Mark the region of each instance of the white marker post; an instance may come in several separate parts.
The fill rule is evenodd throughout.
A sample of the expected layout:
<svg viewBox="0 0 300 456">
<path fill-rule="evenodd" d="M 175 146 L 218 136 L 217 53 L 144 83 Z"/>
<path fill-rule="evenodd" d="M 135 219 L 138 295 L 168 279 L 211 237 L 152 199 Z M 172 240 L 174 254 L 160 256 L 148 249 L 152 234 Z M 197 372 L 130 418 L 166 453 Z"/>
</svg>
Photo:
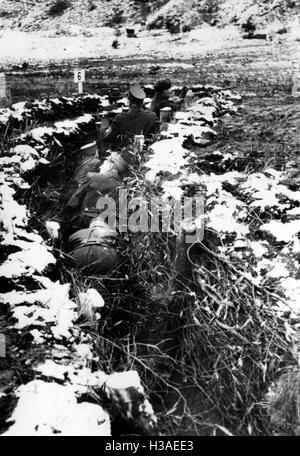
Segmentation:
<svg viewBox="0 0 300 456">
<path fill-rule="evenodd" d="M 0 333 L 0 358 L 4 358 L 6 355 L 6 339 L 4 334 Z"/>
<path fill-rule="evenodd" d="M 0 73 L 0 107 L 6 107 L 10 105 L 11 103 L 11 94 L 9 85 L 7 84 L 6 77 L 5 73 Z"/>
<path fill-rule="evenodd" d="M 78 93 L 81 94 L 83 93 L 83 82 L 85 82 L 85 70 L 83 69 L 75 69 L 74 72 L 74 82 L 77 83 L 78 83 Z"/>
</svg>

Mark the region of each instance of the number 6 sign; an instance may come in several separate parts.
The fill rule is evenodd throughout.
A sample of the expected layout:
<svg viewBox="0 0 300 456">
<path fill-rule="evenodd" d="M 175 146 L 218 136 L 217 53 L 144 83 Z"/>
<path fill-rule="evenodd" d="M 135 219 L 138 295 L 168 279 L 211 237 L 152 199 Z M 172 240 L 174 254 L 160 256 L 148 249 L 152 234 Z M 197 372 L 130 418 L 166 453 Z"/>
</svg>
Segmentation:
<svg viewBox="0 0 300 456">
<path fill-rule="evenodd" d="M 85 82 L 85 70 L 83 69 L 75 69 L 74 72 L 74 82 L 77 83 L 78 83 L 78 92 L 79 94 L 83 93 L 83 82 Z"/>
<path fill-rule="evenodd" d="M 81 82 L 85 82 L 85 70 L 81 69 L 75 69 L 74 72 L 74 82 L 77 83 Z"/>
</svg>

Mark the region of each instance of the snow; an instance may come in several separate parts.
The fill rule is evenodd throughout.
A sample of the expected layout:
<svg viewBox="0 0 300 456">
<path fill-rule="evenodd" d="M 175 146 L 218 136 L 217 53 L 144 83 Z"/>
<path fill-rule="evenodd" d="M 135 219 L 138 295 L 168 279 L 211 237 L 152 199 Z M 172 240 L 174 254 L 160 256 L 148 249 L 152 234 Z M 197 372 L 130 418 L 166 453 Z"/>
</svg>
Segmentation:
<svg viewBox="0 0 300 456">
<path fill-rule="evenodd" d="M 34 343 L 38 345 L 42 344 L 46 341 L 45 340 L 42 334 L 39 330 L 35 329 L 33 330 L 31 330 L 30 333 L 33 337 L 34 339 Z"/>
<path fill-rule="evenodd" d="M 300 214 L 300 207 L 295 207 L 295 208 L 288 210 L 286 213 L 291 216 L 299 216 Z"/>
<path fill-rule="evenodd" d="M 166 132 L 163 132 L 163 137 L 164 135 L 171 136 L 177 136 L 180 138 L 186 138 L 191 135 L 196 145 L 199 140 L 203 139 L 203 133 L 209 133 L 215 136 L 216 132 L 212 129 L 210 127 L 204 126 L 199 123 L 194 122 L 192 125 L 186 125 L 178 123 L 179 124 L 169 124 Z"/>
<path fill-rule="evenodd" d="M 39 155 L 37 151 L 32 147 L 28 145 L 24 144 L 22 145 L 18 145 L 14 147 L 14 152 L 16 155 L 21 157 L 21 159 L 26 160 L 32 157 L 40 158 L 39 157 Z"/>
<path fill-rule="evenodd" d="M 0 186 L 0 199 L 2 207 L 0 210 L 0 218 L 2 221 L 5 231 L 14 232 L 15 226 L 24 227 L 28 223 L 27 211 L 25 207 L 16 202 L 13 198 L 15 191 L 11 187 L 6 184 Z"/>
<path fill-rule="evenodd" d="M 278 199 L 275 195 L 274 191 L 268 190 L 262 190 L 264 191 L 260 191 L 253 193 L 252 198 L 256 199 L 250 205 L 250 207 L 258 207 L 263 210 L 267 208 L 268 207 L 272 207 L 276 206 L 282 208 L 285 206 L 279 204 L 279 200 Z"/>
<path fill-rule="evenodd" d="M 256 258 L 260 258 L 268 252 L 268 250 L 267 246 L 269 245 L 267 241 L 253 241 L 249 243 L 250 247 L 251 248 L 253 253 Z"/>
<path fill-rule="evenodd" d="M 52 221 L 46 221 L 46 229 L 51 239 L 58 239 L 59 237 L 60 226 L 58 222 Z"/>
<path fill-rule="evenodd" d="M 285 297 L 288 301 L 289 306 L 296 315 L 300 315 L 300 280 L 296 279 L 292 277 L 288 277 L 281 281 L 281 286 L 284 292 Z"/>
<path fill-rule="evenodd" d="M 295 220 L 288 223 L 283 223 L 276 220 L 272 220 L 272 221 L 262 225 L 260 228 L 261 230 L 266 231 L 273 235 L 277 241 L 282 242 L 288 242 L 292 241 L 294 236 L 300 232 L 300 220 Z"/>
<path fill-rule="evenodd" d="M 79 394 L 85 394 L 88 392 L 89 388 L 93 387 L 102 388 L 108 376 L 102 371 L 91 372 L 91 369 L 87 367 L 83 367 L 83 368 L 75 370 L 70 369 L 68 373 L 68 377 L 70 382 L 70 386 L 72 387 L 73 391 Z"/>
<path fill-rule="evenodd" d="M 209 214 L 209 219 L 206 226 L 220 233 L 235 233 L 240 236 L 241 235 L 246 235 L 249 231 L 248 225 L 241 224 L 234 220 L 234 214 L 238 206 L 232 205 L 226 205 L 226 203 L 216 205 Z"/>
<path fill-rule="evenodd" d="M 30 134 L 33 139 L 37 142 L 44 143 L 44 139 L 42 139 L 46 136 L 52 136 L 53 132 L 53 128 L 47 127 L 38 127 L 31 130 Z"/>
<path fill-rule="evenodd" d="M 208 122 L 213 123 L 214 119 L 213 115 L 217 109 L 213 106 L 204 106 L 200 100 L 200 102 L 195 104 L 187 109 L 188 112 L 192 113 L 192 114 L 196 120 L 199 119 L 203 119 L 207 121 Z"/>
<path fill-rule="evenodd" d="M 91 361 L 93 358 L 93 353 L 90 345 L 89 344 L 85 344 L 81 343 L 83 344 L 77 344 L 76 347 L 76 351 L 79 357 Z"/>
<path fill-rule="evenodd" d="M 26 160 L 26 161 L 21 163 L 20 166 L 20 173 L 23 174 L 27 172 L 32 171 L 36 166 L 36 160 L 35 160 L 31 157 Z"/>
<path fill-rule="evenodd" d="M 18 403 L 10 419 L 14 424 L 2 436 L 48 436 L 52 435 L 69 436 L 109 436 L 111 433 L 109 415 L 98 405 L 84 402 L 82 403 L 77 403 L 76 396 L 71 386 L 62 386 L 55 383 L 47 383 L 40 380 L 36 380 L 24 385 L 20 386 L 17 391 L 17 395 L 19 399 Z"/>
<path fill-rule="evenodd" d="M 26 225 L 28 220 L 26 208 L 15 201 L 16 200 L 10 199 L 12 200 L 7 200 L 2 202 L 2 209 L 0 209 L 0 217 L 3 222 L 4 228 L 6 231 L 10 231 L 11 226 L 14 232 L 14 226 L 23 227 Z"/>
<path fill-rule="evenodd" d="M 73 326 L 73 322 L 77 317 L 77 305 L 69 299 L 70 284 L 52 283 L 46 283 L 48 289 L 35 291 L 31 293 L 20 292 L 14 291 L 0 295 L 0 301 L 10 305 L 12 309 L 12 314 L 16 321 L 15 328 L 20 330 L 32 326 L 36 326 L 40 328 L 44 328 L 50 324 L 52 333 L 56 339 L 60 340 L 64 337 L 69 340 L 72 336 L 70 330 Z M 39 334 L 35 333 L 35 338 L 39 339 Z"/>
<path fill-rule="evenodd" d="M 148 161 L 143 165 L 150 170 L 147 174 L 151 178 L 155 177 L 157 173 L 161 171 L 168 172 L 174 175 L 178 173 L 187 163 L 187 154 L 190 152 L 182 147 L 182 141 L 177 138 L 172 139 L 167 139 L 158 141 L 150 146 L 150 150 L 152 151 L 152 155 Z"/>
<path fill-rule="evenodd" d="M 276 262 L 272 269 L 266 274 L 267 276 L 268 277 L 273 278 L 288 277 L 290 273 L 286 266 L 282 263 L 280 262 Z"/>
<path fill-rule="evenodd" d="M 170 198 L 172 198 L 176 200 L 180 200 L 184 193 L 183 189 L 181 187 L 183 182 L 177 179 L 173 181 L 167 181 L 162 184 L 163 191 L 162 200 L 162 201 L 166 201 Z"/>
<path fill-rule="evenodd" d="M 49 377 L 64 381 L 66 376 L 68 373 L 68 366 L 61 365 L 56 363 L 52 360 L 49 359 L 35 367 L 35 370 L 45 377 Z"/>
<path fill-rule="evenodd" d="M 21 304 L 31 304 L 40 303 L 44 308 L 47 304 L 50 307 L 56 307 L 62 304 L 68 297 L 69 292 L 70 288 L 70 284 L 61 284 L 58 282 L 54 282 L 50 282 L 45 290 L 40 290 L 32 292 L 14 291 L 16 290 L 4 294 L 0 294 L 0 300 L 3 302 L 9 304 L 12 308 Z"/>
<path fill-rule="evenodd" d="M 128 371 L 126 372 L 117 372 L 110 375 L 105 382 L 105 384 L 108 389 L 108 391 L 113 390 L 126 389 L 130 388 L 134 388 L 138 391 L 143 392 L 143 389 L 141 385 L 139 375 L 137 371 Z"/>
<path fill-rule="evenodd" d="M 72 133 L 78 132 L 80 125 L 90 123 L 93 118 L 91 114 L 85 114 L 77 118 L 70 120 L 71 119 L 66 119 L 62 121 L 55 122 L 53 127 L 39 127 L 35 128 L 28 133 L 35 141 L 40 143 L 45 144 L 45 136 L 53 136 L 54 133 L 61 134 L 68 136 Z M 27 135 L 22 135 L 25 137 Z"/>
<path fill-rule="evenodd" d="M 264 174 L 260 173 L 253 173 L 255 174 L 250 174 L 246 182 L 241 184 L 241 188 L 246 194 L 248 193 L 263 192 L 269 190 L 269 189 L 272 184 L 272 183 L 269 178 L 267 178 Z"/>
<path fill-rule="evenodd" d="M 32 243 L 31 247 L 27 250 L 22 251 L 14 253 L 8 256 L 7 260 L 0 266 L 0 277 L 4 277 L 9 278 L 18 277 L 24 275 L 31 275 L 35 273 L 39 273 L 42 274 L 47 267 L 52 264 L 56 263 L 55 259 L 45 246 L 36 243 Z"/>
</svg>

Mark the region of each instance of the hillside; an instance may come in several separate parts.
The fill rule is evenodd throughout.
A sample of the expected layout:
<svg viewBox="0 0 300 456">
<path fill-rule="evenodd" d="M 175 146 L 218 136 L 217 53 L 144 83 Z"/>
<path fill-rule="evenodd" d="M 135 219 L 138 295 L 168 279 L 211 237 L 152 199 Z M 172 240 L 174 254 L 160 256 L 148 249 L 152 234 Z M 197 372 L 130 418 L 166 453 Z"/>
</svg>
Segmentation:
<svg viewBox="0 0 300 456">
<path fill-rule="evenodd" d="M 205 22 L 214 25 L 222 26 L 233 23 L 240 26 L 249 22 L 253 23 L 258 27 L 274 20 L 287 21 L 299 11 L 299 2 L 295 0 L 242 0 L 238 2 L 231 0 L 168 0 L 154 0 L 150 1 L 130 0 L 52 0 L 45 1 L 39 0 L 1 0 L 0 5 L 0 30 L 10 28 L 25 31 L 50 30 L 56 30 L 58 34 L 63 33 L 67 34 L 76 32 L 76 27 L 83 27 L 88 34 L 88 28 L 108 26 L 112 27 L 132 23 L 147 25 L 151 28 L 161 28 L 166 26 L 166 18 L 178 15 L 183 23 L 192 27 L 197 26 Z"/>
</svg>

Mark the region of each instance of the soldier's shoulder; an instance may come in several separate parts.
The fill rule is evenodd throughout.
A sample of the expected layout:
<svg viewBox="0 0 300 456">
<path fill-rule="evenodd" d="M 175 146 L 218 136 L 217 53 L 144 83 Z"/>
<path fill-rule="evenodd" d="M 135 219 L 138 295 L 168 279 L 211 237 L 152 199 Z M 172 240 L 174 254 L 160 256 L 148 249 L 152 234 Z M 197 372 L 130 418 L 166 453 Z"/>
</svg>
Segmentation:
<svg viewBox="0 0 300 456">
<path fill-rule="evenodd" d="M 150 111 L 145 111 L 145 114 L 146 112 L 148 118 L 151 119 L 156 119 L 157 116 L 156 116 L 155 112 L 148 110 Z"/>
<path fill-rule="evenodd" d="M 125 118 L 126 118 L 127 113 L 121 112 L 123 113 L 118 114 L 115 116 L 115 120 L 121 120 Z"/>
</svg>

